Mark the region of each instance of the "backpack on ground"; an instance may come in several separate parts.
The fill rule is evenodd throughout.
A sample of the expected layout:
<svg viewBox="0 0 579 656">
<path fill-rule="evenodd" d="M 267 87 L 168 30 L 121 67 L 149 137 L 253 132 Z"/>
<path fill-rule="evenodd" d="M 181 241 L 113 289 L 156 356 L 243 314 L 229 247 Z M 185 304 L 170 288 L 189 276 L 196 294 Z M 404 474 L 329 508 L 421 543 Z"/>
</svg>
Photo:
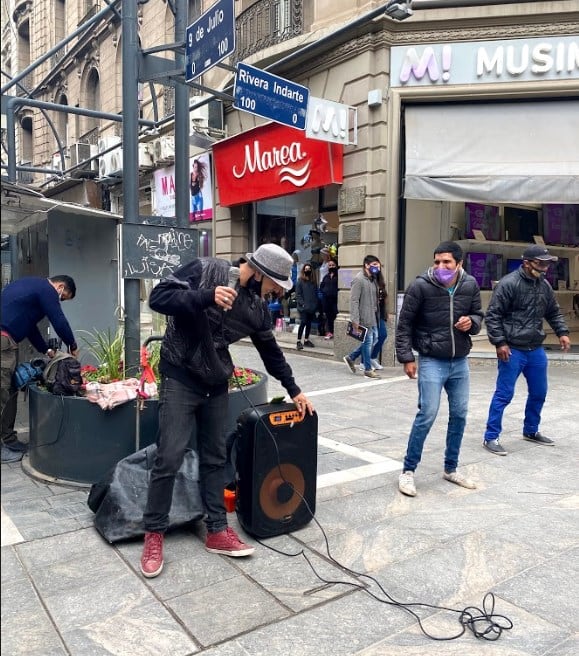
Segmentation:
<svg viewBox="0 0 579 656">
<path fill-rule="evenodd" d="M 49 392 L 57 395 L 68 396 L 72 396 L 76 395 L 80 392 L 82 384 L 81 365 L 79 361 L 71 355 L 60 351 L 57 351 L 53 358 L 49 361 L 44 370 L 43 375 L 44 382 Z"/>
<path fill-rule="evenodd" d="M 38 358 L 28 362 L 20 363 L 16 368 L 13 374 L 13 386 L 19 390 L 24 390 L 31 384 L 42 379 L 45 366 L 45 360 Z"/>
</svg>

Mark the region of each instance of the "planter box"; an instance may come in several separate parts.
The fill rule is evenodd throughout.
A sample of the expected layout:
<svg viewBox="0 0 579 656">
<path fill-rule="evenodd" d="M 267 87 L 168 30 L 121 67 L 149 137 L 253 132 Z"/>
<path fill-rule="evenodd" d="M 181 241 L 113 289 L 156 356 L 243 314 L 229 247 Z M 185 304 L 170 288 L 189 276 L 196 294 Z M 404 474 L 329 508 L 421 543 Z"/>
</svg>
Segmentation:
<svg viewBox="0 0 579 656">
<path fill-rule="evenodd" d="M 83 484 L 90 485 L 100 480 L 116 463 L 130 454 L 155 442 L 158 428 L 158 400 L 147 400 L 137 414 L 137 401 L 128 402 L 110 410 L 103 410 L 97 405 L 82 397 L 63 397 L 55 395 L 32 385 L 29 389 L 29 455 L 22 461 L 31 475 L 50 479 L 54 482 Z M 226 436 L 235 431 L 238 417 L 248 406 L 267 403 L 267 376 L 261 373 L 262 379 L 256 384 L 243 388 L 243 393 L 238 389 L 230 391 L 228 416 L 226 423 Z"/>
</svg>

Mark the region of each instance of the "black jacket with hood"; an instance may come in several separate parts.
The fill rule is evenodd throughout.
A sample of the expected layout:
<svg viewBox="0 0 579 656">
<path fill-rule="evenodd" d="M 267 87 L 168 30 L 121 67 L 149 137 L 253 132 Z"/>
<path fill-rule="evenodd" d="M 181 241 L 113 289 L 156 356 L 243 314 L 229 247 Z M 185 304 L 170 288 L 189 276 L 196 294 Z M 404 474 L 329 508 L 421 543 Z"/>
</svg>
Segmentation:
<svg viewBox="0 0 579 656">
<path fill-rule="evenodd" d="M 475 278 L 461 269 L 452 294 L 433 277 L 433 267 L 414 279 L 406 290 L 396 330 L 396 355 L 400 363 L 414 362 L 415 358 L 412 349 L 425 356 L 442 359 L 464 357 L 469 353 L 472 347 L 471 335 L 479 334 L 484 316 L 482 308 L 479 288 Z M 468 333 L 456 329 L 454 325 L 461 316 L 470 316 L 472 325 Z"/>
<path fill-rule="evenodd" d="M 169 317 L 166 331 L 161 346 L 160 372 L 179 381 L 200 393 L 211 395 L 225 393 L 234 367 L 228 348 L 230 344 L 249 336 L 264 362 L 267 373 L 279 380 L 292 399 L 301 392 L 295 382 L 291 369 L 274 337 L 267 302 L 250 289 L 237 286 L 238 297 L 229 311 L 225 311 L 214 303 L 215 287 L 227 285 L 231 264 L 224 260 L 213 258 L 201 258 L 188 263 L 163 280 L 152 290 L 149 300 L 150 308 Z"/>
<path fill-rule="evenodd" d="M 490 342 L 496 347 L 508 345 L 520 350 L 532 350 L 541 346 L 546 336 L 543 327 L 543 319 L 547 320 L 557 337 L 570 334 L 551 286 L 544 278 L 536 279 L 526 273 L 522 266 L 501 278 L 493 292 L 486 316 L 487 331 Z"/>
</svg>

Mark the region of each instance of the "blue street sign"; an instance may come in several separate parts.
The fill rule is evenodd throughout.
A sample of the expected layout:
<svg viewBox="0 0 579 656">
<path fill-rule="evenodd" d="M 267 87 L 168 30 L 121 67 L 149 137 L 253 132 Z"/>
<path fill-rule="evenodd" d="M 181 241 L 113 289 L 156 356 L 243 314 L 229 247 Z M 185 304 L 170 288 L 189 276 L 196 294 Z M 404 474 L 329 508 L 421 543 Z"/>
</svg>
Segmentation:
<svg viewBox="0 0 579 656">
<path fill-rule="evenodd" d="M 246 64 L 238 63 L 235 83 L 233 107 L 263 117 L 294 128 L 304 130 L 306 125 L 306 117 L 309 94 L 309 88 L 296 84 L 283 78 Z"/>
<path fill-rule="evenodd" d="M 199 18 L 186 29 L 186 68 L 185 75 L 187 83 L 193 81 L 235 51 L 235 19 L 234 0 L 219 0 Z"/>
</svg>

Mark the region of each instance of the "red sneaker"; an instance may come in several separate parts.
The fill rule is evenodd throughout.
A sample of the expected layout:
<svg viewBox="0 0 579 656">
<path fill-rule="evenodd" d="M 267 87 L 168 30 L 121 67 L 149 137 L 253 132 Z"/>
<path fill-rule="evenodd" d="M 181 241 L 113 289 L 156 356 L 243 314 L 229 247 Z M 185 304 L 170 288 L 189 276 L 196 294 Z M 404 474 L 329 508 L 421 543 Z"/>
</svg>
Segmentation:
<svg viewBox="0 0 579 656">
<path fill-rule="evenodd" d="M 161 572 L 163 568 L 163 552 L 164 534 L 156 532 L 145 532 L 144 546 L 140 564 L 141 571 L 144 577 L 151 578 L 158 576 Z"/>
<path fill-rule="evenodd" d="M 242 542 L 234 530 L 229 527 L 222 531 L 215 533 L 208 533 L 206 540 L 205 547 L 208 552 L 226 555 L 233 557 L 240 557 L 254 554 L 255 548 Z"/>
</svg>

